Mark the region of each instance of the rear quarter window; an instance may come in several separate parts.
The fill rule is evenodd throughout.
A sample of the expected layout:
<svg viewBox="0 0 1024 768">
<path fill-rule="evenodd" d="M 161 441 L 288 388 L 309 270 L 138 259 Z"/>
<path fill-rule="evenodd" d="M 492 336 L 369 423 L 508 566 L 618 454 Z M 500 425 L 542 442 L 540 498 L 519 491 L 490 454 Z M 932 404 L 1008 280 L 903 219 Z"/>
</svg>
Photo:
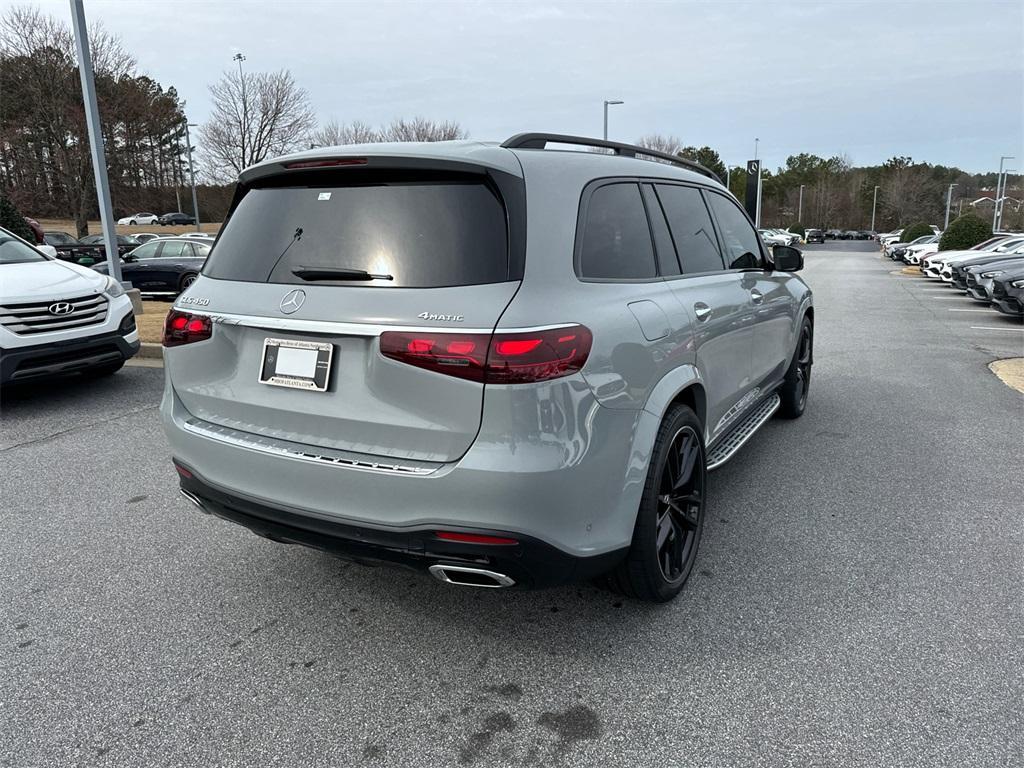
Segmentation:
<svg viewBox="0 0 1024 768">
<path fill-rule="evenodd" d="M 476 178 L 420 181 L 397 181 L 311 186 L 265 186 L 248 190 L 229 218 L 203 271 L 209 277 L 234 281 L 307 284 L 295 270 L 352 270 L 391 278 L 354 281 L 317 279 L 318 283 L 380 287 L 445 287 L 502 282 L 509 279 L 508 225 L 502 199 L 489 184 Z"/>
<path fill-rule="evenodd" d="M 580 278 L 603 280 L 631 280 L 656 278 L 657 271 L 650 227 L 638 184 L 631 182 L 603 184 L 592 191 L 586 202 L 583 218 L 577 270 Z"/>
</svg>

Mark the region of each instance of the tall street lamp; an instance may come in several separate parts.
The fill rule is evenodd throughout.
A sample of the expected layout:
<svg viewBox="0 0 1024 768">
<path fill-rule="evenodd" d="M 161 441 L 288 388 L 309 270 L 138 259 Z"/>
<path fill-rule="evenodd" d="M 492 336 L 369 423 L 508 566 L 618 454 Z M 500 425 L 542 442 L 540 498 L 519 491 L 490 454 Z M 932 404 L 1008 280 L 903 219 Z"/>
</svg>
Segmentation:
<svg viewBox="0 0 1024 768">
<path fill-rule="evenodd" d="M 755 227 L 758 228 L 761 226 L 761 213 L 762 191 L 762 182 L 763 174 L 759 165 L 758 167 L 758 174 L 756 195 L 755 216 Z M 754 160 L 756 161 L 758 158 L 759 138 L 755 137 L 755 145 Z"/>
<path fill-rule="evenodd" d="M 993 231 L 996 231 L 1000 204 L 1001 190 L 1005 160 L 1010 159 L 1016 159 L 1012 156 L 1000 156 L 999 174 L 997 177 L 997 185 L 994 203 L 992 227 Z"/>
<path fill-rule="evenodd" d="M 955 187 L 959 185 L 955 183 L 951 183 L 948 187 L 945 220 L 943 231 L 948 230 L 950 216 L 951 202 L 951 198 L 954 186 Z"/>
<path fill-rule="evenodd" d="M 248 164 L 246 152 L 246 139 L 248 127 L 248 108 L 246 88 L 246 83 L 243 72 L 242 63 L 247 58 L 240 52 L 236 52 L 232 58 L 232 60 L 238 63 L 240 96 L 242 103 L 242 124 L 240 133 L 241 157 L 240 167 L 245 168 Z"/>
<path fill-rule="evenodd" d="M 874 233 L 875 229 L 876 212 L 878 191 L 880 189 L 880 185 L 875 185 L 873 193 L 873 200 L 871 222 L 871 231 Z"/>
<path fill-rule="evenodd" d="M 1005 203 L 1009 197 L 1007 193 L 1008 182 L 1009 176 L 1016 173 L 1016 169 L 1006 168 L 1003 174 L 1003 178 L 1002 191 L 998 203 L 998 216 L 997 227 L 1001 230 L 1002 226 Z"/>
<path fill-rule="evenodd" d="M 93 66 L 87 26 L 82 0 L 70 0 L 74 38 L 78 60 L 85 115 L 102 229 L 109 276 L 120 283 L 122 278 L 108 179 L 106 158 L 96 92 Z"/>
<path fill-rule="evenodd" d="M 192 147 L 189 134 L 189 127 L 197 127 L 198 124 L 189 123 L 186 118 L 184 122 L 184 126 L 186 142 L 186 150 L 188 158 L 192 198 L 196 230 L 197 232 L 201 232 L 199 213 L 192 155 Z"/>
<path fill-rule="evenodd" d="M 802 208 L 803 196 L 805 185 L 801 184 L 799 190 L 799 195 L 798 212 L 797 223 L 802 224 L 803 220 L 802 215 Z"/>
<path fill-rule="evenodd" d="M 604 100 L 603 105 L 603 136 L 604 140 L 608 141 L 608 107 L 611 105 L 620 105 L 625 103 L 621 100 Z"/>
</svg>

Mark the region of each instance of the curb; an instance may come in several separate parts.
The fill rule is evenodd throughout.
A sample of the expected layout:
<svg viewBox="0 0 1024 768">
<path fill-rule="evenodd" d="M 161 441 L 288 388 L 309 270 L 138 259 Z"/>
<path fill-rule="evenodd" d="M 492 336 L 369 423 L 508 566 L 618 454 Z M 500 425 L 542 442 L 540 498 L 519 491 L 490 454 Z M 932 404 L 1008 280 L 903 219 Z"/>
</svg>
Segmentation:
<svg viewBox="0 0 1024 768">
<path fill-rule="evenodd" d="M 141 358 L 158 359 L 162 360 L 163 356 L 163 349 L 162 344 L 142 342 L 136 356 Z"/>
</svg>

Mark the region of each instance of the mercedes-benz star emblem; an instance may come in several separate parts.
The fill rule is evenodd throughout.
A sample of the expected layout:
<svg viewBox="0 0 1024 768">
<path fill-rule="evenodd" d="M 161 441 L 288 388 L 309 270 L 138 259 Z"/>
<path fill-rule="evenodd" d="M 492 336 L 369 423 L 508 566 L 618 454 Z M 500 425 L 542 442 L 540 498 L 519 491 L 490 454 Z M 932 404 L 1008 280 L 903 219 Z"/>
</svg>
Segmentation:
<svg viewBox="0 0 1024 768">
<path fill-rule="evenodd" d="M 71 303 L 65 301 L 61 301 L 50 305 L 48 309 L 49 314 L 60 316 L 69 314 L 73 311 L 73 307 Z"/>
<path fill-rule="evenodd" d="M 286 294 L 281 301 L 279 307 L 282 313 L 287 314 L 291 314 L 295 312 L 301 307 L 304 302 L 306 295 L 304 291 L 300 289 L 295 289 Z"/>
</svg>

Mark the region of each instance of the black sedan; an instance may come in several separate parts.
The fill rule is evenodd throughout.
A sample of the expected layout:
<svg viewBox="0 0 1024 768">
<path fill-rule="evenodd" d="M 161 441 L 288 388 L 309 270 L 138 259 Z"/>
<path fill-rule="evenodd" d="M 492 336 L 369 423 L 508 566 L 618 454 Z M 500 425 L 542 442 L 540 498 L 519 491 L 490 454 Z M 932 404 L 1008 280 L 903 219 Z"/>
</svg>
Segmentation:
<svg viewBox="0 0 1024 768">
<path fill-rule="evenodd" d="M 141 245 L 141 241 L 132 236 L 124 235 L 116 235 L 118 251 L 121 256 L 125 255 Z M 85 245 L 99 246 L 105 253 L 105 239 L 103 235 L 99 234 L 83 237 L 81 243 Z"/>
<path fill-rule="evenodd" d="M 188 225 L 197 223 L 195 218 L 184 213 L 180 212 L 171 212 L 160 216 L 158 220 L 161 226 L 174 225 Z"/>
<path fill-rule="evenodd" d="M 144 293 L 168 293 L 177 294 L 184 290 L 195 281 L 211 249 L 210 244 L 181 238 L 160 238 L 143 244 L 124 257 L 122 261 L 122 278 Z M 93 268 L 107 275 L 108 268 L 106 262 Z"/>
</svg>

